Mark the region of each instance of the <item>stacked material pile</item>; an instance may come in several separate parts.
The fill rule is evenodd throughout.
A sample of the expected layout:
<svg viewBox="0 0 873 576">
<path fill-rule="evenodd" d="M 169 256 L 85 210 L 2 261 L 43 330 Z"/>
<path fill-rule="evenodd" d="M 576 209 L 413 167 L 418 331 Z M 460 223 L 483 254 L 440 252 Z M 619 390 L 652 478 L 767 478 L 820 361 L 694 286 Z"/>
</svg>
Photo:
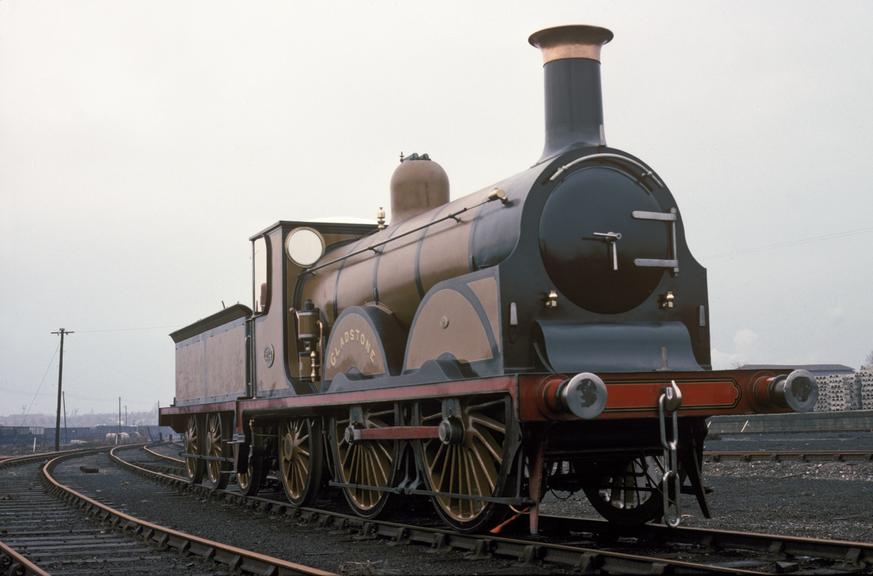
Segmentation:
<svg viewBox="0 0 873 576">
<path fill-rule="evenodd" d="M 848 400 L 847 389 L 844 383 L 843 375 L 839 374 L 829 374 L 816 377 L 819 388 L 819 394 L 818 399 L 814 408 L 815 411 L 839 411 L 846 410 L 848 406 Z"/>
<path fill-rule="evenodd" d="M 823 375 L 821 376 L 816 376 L 816 381 L 818 385 L 818 397 L 813 410 L 817 412 L 822 411 L 830 411 L 829 377 Z"/>
<path fill-rule="evenodd" d="M 843 376 L 838 374 L 829 375 L 832 379 L 832 383 L 830 387 L 830 410 L 835 411 L 844 411 L 848 409 L 849 400 L 846 387 L 844 383 Z"/>
<path fill-rule="evenodd" d="M 859 392 L 861 405 L 861 409 L 873 409 L 873 367 L 864 367 L 856 374 L 856 378 L 859 383 Z"/>
<path fill-rule="evenodd" d="M 846 391 L 847 405 L 847 410 L 856 410 L 861 409 L 861 380 L 859 374 L 851 374 L 847 375 L 843 375 L 843 385 Z"/>
</svg>

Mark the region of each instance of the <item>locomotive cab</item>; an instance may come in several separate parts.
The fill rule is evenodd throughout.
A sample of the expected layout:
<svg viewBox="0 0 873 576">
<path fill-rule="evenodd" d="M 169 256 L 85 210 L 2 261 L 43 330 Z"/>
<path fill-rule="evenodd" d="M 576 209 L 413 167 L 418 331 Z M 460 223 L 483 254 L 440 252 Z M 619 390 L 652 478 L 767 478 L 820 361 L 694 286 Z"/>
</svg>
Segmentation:
<svg viewBox="0 0 873 576">
<path fill-rule="evenodd" d="M 299 289 L 302 274 L 321 258 L 328 250 L 357 241 L 376 230 L 378 226 L 367 224 L 318 223 L 293 221 L 281 221 L 252 237 L 253 287 L 252 293 L 254 314 L 250 350 L 254 394 L 260 397 L 279 397 L 291 394 L 309 394 L 319 389 L 321 357 L 325 328 L 332 319 L 330 309 L 316 309 L 301 296 Z"/>
</svg>

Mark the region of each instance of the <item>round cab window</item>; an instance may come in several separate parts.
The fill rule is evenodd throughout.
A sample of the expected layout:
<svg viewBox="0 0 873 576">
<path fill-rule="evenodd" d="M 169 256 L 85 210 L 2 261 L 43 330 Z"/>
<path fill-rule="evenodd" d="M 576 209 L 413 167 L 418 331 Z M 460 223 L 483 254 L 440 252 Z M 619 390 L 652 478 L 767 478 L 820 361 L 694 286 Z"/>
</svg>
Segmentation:
<svg viewBox="0 0 873 576">
<path fill-rule="evenodd" d="M 288 257 L 296 264 L 302 267 L 308 267 L 315 263 L 324 253 L 325 248 L 323 239 L 319 233 L 313 229 L 309 228 L 299 228 L 294 230 L 287 236 L 286 243 L 286 252 Z"/>
</svg>

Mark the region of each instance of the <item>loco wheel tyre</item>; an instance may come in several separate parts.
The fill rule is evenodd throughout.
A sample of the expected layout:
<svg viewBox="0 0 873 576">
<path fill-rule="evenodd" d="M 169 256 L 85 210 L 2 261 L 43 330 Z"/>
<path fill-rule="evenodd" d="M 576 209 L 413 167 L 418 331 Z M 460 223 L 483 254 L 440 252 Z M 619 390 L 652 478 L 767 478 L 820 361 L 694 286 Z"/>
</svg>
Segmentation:
<svg viewBox="0 0 873 576">
<path fill-rule="evenodd" d="M 383 488 L 392 488 L 396 476 L 399 457 L 398 441 L 391 440 L 350 441 L 346 436 L 346 431 L 350 426 L 367 429 L 393 426 L 396 420 L 396 413 L 393 407 L 384 408 L 352 407 L 348 418 L 332 418 L 330 422 L 330 440 L 335 466 L 335 472 L 338 482 L 358 486 L 342 488 L 346 501 L 357 515 L 364 517 L 371 518 L 379 514 L 385 506 L 390 496 L 388 491 L 367 489 L 360 486 L 371 486 Z"/>
<path fill-rule="evenodd" d="M 313 418 L 296 418 L 283 422 L 278 428 L 278 461 L 280 477 L 287 499 L 295 506 L 301 506 L 314 502 L 321 484 L 323 455 L 320 420 Z"/>
<path fill-rule="evenodd" d="M 664 472 L 662 458 L 657 456 L 645 456 L 641 455 L 628 460 L 595 464 L 594 471 L 584 480 L 583 489 L 592 506 L 608 521 L 621 525 L 636 525 L 659 520 L 663 515 L 662 479 Z M 684 477 L 680 469 L 680 478 Z"/>
<path fill-rule="evenodd" d="M 233 464 L 217 459 L 228 457 L 228 447 L 224 440 L 222 418 L 219 413 L 208 414 L 205 438 L 205 451 L 208 456 L 215 459 L 206 461 L 206 472 L 203 484 L 213 489 L 222 489 L 227 486 L 229 479 L 229 473 Z"/>
<path fill-rule="evenodd" d="M 512 425 L 511 400 L 507 397 L 472 397 L 421 402 L 416 405 L 414 418 L 416 425 L 431 426 L 443 425 L 448 433 L 444 439 L 421 440 L 416 442 L 419 466 L 430 490 L 444 494 L 432 496 L 434 506 L 443 520 L 457 530 L 467 532 L 479 530 L 492 522 L 499 521 L 508 510 L 507 506 L 478 499 L 480 497 L 495 497 L 503 495 L 512 469 L 518 444 L 515 430 Z"/>
<path fill-rule="evenodd" d="M 184 439 L 184 450 L 186 454 L 200 454 L 200 449 L 201 443 L 200 432 L 196 417 L 192 415 L 188 417 L 187 426 Z M 185 467 L 186 475 L 192 483 L 201 483 L 204 473 L 204 461 L 195 457 L 185 456 Z"/>
</svg>

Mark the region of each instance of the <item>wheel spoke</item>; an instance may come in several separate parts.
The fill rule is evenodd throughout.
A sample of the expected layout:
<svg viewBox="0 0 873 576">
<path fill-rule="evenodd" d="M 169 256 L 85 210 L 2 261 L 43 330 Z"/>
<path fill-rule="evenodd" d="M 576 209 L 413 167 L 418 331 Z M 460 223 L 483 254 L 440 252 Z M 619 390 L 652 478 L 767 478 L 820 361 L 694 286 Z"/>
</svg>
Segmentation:
<svg viewBox="0 0 873 576">
<path fill-rule="evenodd" d="M 466 473 L 467 481 L 467 494 L 471 496 L 481 496 L 483 492 L 477 488 L 479 488 L 476 478 L 473 472 L 472 459 L 471 460 L 469 450 L 464 450 L 464 469 Z M 475 512 L 475 508 L 480 502 L 476 500 L 466 500 L 468 513 L 471 517 Z M 474 489 L 474 484 L 476 485 Z"/>
<path fill-rule="evenodd" d="M 218 459 L 224 457 L 224 450 L 222 428 L 222 418 L 220 414 L 213 413 L 207 415 L 205 424 L 204 439 L 205 444 L 203 452 L 212 459 L 205 462 L 204 468 L 207 482 L 214 488 L 222 488 L 226 485 L 227 477 L 221 473 L 228 468 L 227 463 Z"/>
<path fill-rule="evenodd" d="M 294 469 L 296 477 L 296 483 L 297 492 L 298 496 L 305 490 L 307 478 L 308 478 L 308 470 L 303 464 L 299 462 L 295 464 Z"/>
<path fill-rule="evenodd" d="M 452 446 L 450 450 L 449 475 L 449 482 L 446 491 L 450 492 L 454 492 L 456 473 L 456 465 L 458 448 L 456 446 Z"/>
<path fill-rule="evenodd" d="M 490 488 L 489 493 L 493 492 L 496 487 L 496 472 L 492 466 L 488 466 L 479 450 L 474 450 L 473 453 L 477 462 L 478 462 L 480 468 L 485 476 Z"/>
<path fill-rule="evenodd" d="M 186 453 L 194 455 L 199 454 L 200 451 L 198 431 L 195 418 L 193 416 L 188 419 L 185 448 Z M 199 470 L 202 470 L 200 462 L 195 456 L 187 456 L 185 459 L 185 466 L 186 472 L 189 478 L 194 481 L 199 481 Z"/>
<path fill-rule="evenodd" d="M 385 459 L 389 460 L 393 460 L 393 457 L 386 442 L 380 441 L 376 441 L 372 444 L 383 454 Z"/>
<path fill-rule="evenodd" d="M 430 473 L 432 475 L 436 466 L 437 466 L 441 459 L 441 457 L 444 457 L 446 449 L 446 446 L 440 442 L 436 453 L 433 457 L 428 465 L 428 470 Z M 425 450 L 427 450 L 428 445 L 425 445 Z"/>
<path fill-rule="evenodd" d="M 472 412 L 476 412 L 481 411 L 488 408 L 499 406 L 502 408 L 505 406 L 505 402 L 503 398 L 496 399 L 487 401 L 477 404 L 471 404 L 467 406 L 468 411 Z"/>
<path fill-rule="evenodd" d="M 351 506 L 360 514 L 367 516 L 379 511 L 387 498 L 389 493 L 362 487 L 367 486 L 388 487 L 394 478 L 397 441 L 368 440 L 349 443 L 345 439 L 345 433 L 349 425 L 364 429 L 376 429 L 394 425 L 395 408 L 391 407 L 371 412 L 364 408 L 353 410 L 351 415 L 355 418 L 334 419 L 331 437 L 339 479 L 342 483 L 356 486 L 342 488 Z"/>
<path fill-rule="evenodd" d="M 367 485 L 381 485 L 383 482 L 381 463 L 376 458 L 372 448 L 366 450 L 368 467 L 367 468 Z"/>
<path fill-rule="evenodd" d="M 303 505 L 311 496 L 311 492 L 317 488 L 313 478 L 313 459 L 314 451 L 318 449 L 317 436 L 313 431 L 314 421 L 307 418 L 297 418 L 282 423 L 279 430 L 279 458 L 282 483 L 289 500 L 296 505 Z"/>
<path fill-rule="evenodd" d="M 661 463 L 658 457 L 641 454 L 620 462 L 595 463 L 592 475 L 583 486 L 587 496 L 599 513 L 609 520 L 620 524 L 637 525 L 659 518 L 662 513 L 661 479 L 657 476 Z"/>
<path fill-rule="evenodd" d="M 461 496 L 470 495 L 469 490 L 465 485 L 466 478 L 465 473 L 466 469 L 464 459 L 465 448 L 459 446 L 456 450 L 456 487 L 457 485 L 456 493 Z M 458 498 L 458 507 L 462 517 L 466 517 L 465 509 L 468 509 L 470 501 L 464 498 Z"/>
<path fill-rule="evenodd" d="M 341 463 L 344 468 L 348 467 L 349 460 L 352 456 L 353 450 L 350 449 L 343 451 L 342 447 L 338 447 L 341 453 Z"/>
<path fill-rule="evenodd" d="M 475 425 L 479 424 L 497 432 L 502 435 L 505 434 L 506 426 L 491 418 L 482 414 L 478 414 L 471 416 L 470 421 Z"/>
<path fill-rule="evenodd" d="M 426 422 L 437 421 L 442 420 L 442 414 L 441 412 L 437 412 L 421 418 L 421 420 L 422 424 Z"/>
<path fill-rule="evenodd" d="M 459 443 L 445 445 L 436 440 L 423 440 L 418 443 L 424 473 L 432 490 L 447 494 L 433 497 L 439 511 L 452 523 L 463 527 L 471 526 L 495 505 L 477 498 L 497 495 L 509 472 L 506 443 L 508 434 L 508 425 L 506 421 L 508 397 L 486 397 L 451 399 L 453 425 L 460 425 L 464 434 Z M 417 410 L 417 424 L 432 426 L 447 417 L 442 408 L 439 412 L 419 406 Z"/>
<path fill-rule="evenodd" d="M 374 474 L 374 480 L 377 480 L 378 485 L 386 482 L 388 475 L 388 473 L 384 466 L 385 462 L 376 455 L 375 447 L 371 447 L 370 452 Z M 377 443 L 378 448 L 382 448 L 379 443 Z"/>
<path fill-rule="evenodd" d="M 494 459 L 497 464 L 501 464 L 503 459 L 499 449 L 500 447 L 490 436 L 487 438 L 478 430 L 473 430 L 472 432 L 475 437 L 479 439 L 481 443 L 488 451 Z"/>
</svg>

